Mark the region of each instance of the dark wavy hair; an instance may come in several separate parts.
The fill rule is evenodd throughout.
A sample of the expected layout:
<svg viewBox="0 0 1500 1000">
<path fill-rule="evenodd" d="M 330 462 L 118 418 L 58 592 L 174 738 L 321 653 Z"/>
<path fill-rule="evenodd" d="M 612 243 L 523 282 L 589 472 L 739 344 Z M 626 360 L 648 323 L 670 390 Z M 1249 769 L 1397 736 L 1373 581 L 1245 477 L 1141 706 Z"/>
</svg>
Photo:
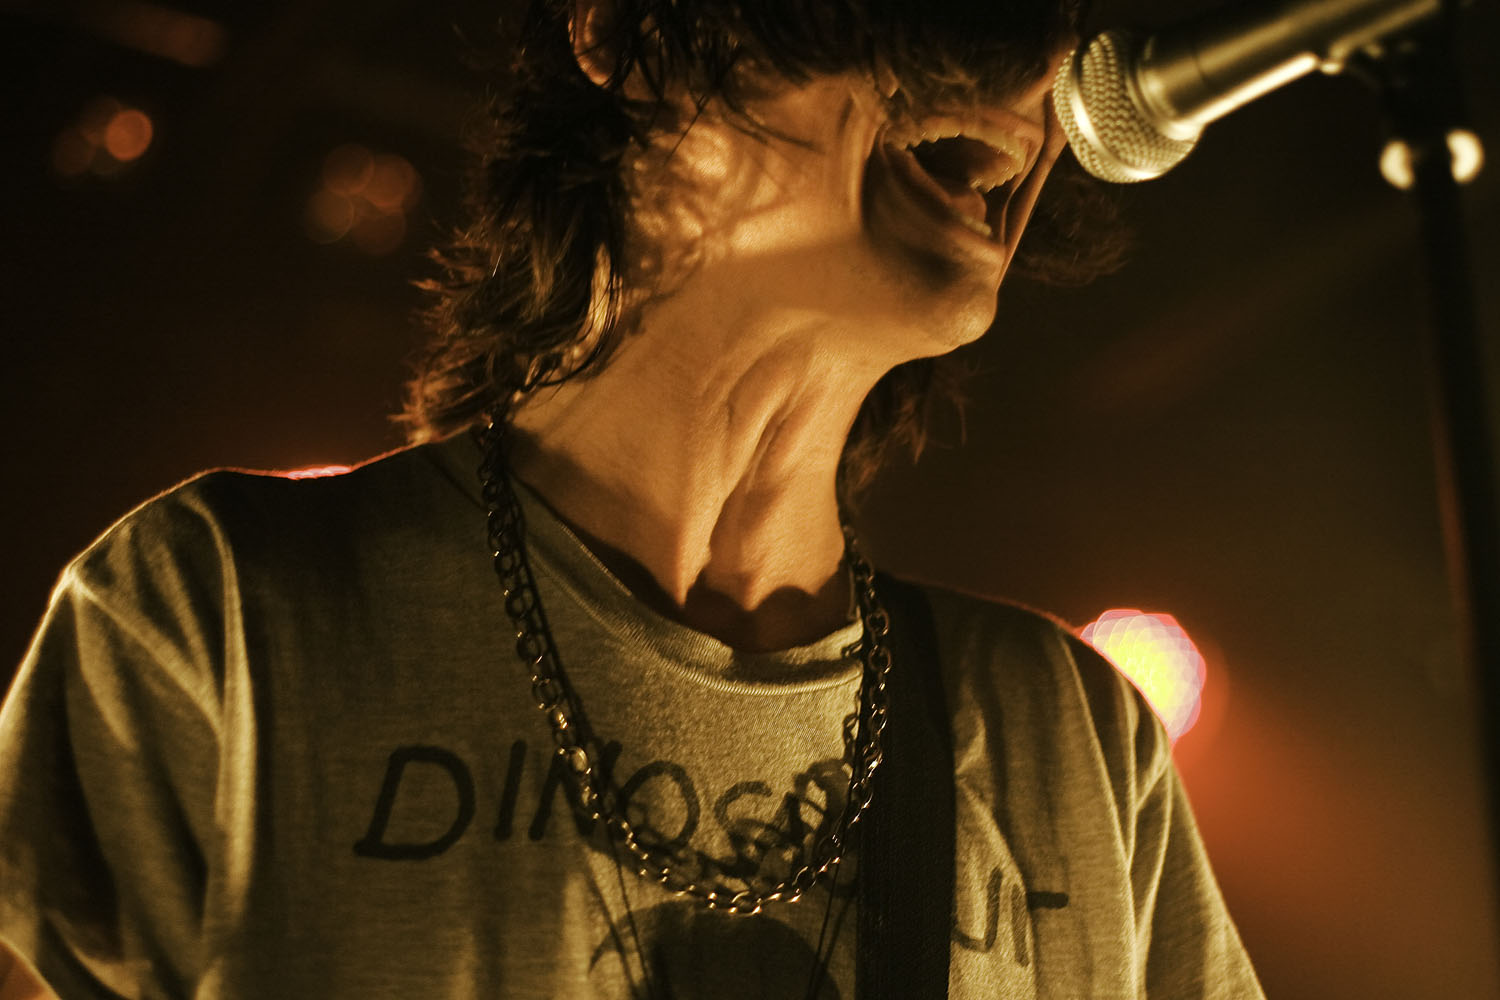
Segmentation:
<svg viewBox="0 0 1500 1000">
<path fill-rule="evenodd" d="M 744 106 L 758 80 L 806 81 L 817 75 L 890 68 L 902 84 L 894 99 L 918 106 L 950 95 L 1006 95 L 1043 74 L 1051 52 L 1080 25 L 1079 0 L 614 0 L 601 48 L 618 60 L 610 80 L 598 87 L 580 70 L 569 34 L 574 0 L 533 0 L 507 60 L 491 67 L 491 93 L 469 137 L 474 159 L 466 199 L 466 220 L 434 253 L 441 276 L 422 285 L 431 294 L 425 319 L 433 332 L 408 385 L 403 420 L 413 441 L 426 440 L 493 418 L 504 421 L 517 395 L 597 371 L 622 333 L 627 199 L 621 161 L 665 128 L 668 84 L 685 84 L 699 108 L 714 98 L 755 128 Z M 1110 204 L 1065 156 L 1044 189 L 1012 267 L 1015 273 L 1056 283 L 1080 283 L 1116 265 L 1121 254 Z M 936 402 L 961 400 L 963 369 L 949 357 L 915 360 L 890 371 L 867 396 L 844 449 L 840 480 L 846 501 L 868 483 L 893 446 L 904 445 L 915 458 L 922 450 Z M 627 99 L 622 84 L 631 75 L 645 83 L 648 100 Z"/>
</svg>

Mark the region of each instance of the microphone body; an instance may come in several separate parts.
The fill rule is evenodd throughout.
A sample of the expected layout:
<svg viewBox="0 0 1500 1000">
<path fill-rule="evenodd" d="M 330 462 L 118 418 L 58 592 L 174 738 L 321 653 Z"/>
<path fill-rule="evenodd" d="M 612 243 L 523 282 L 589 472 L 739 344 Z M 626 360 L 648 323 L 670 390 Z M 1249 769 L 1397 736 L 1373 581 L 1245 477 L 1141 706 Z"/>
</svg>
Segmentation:
<svg viewBox="0 0 1500 1000">
<path fill-rule="evenodd" d="M 1213 12 L 1148 38 L 1114 30 L 1099 35 L 1070 55 L 1054 81 L 1054 105 L 1077 158 L 1089 172 L 1107 181 L 1126 182 L 1159 177 L 1188 154 L 1206 125 L 1264 94 L 1314 70 L 1337 71 L 1355 52 L 1437 13 L 1442 0 L 1277 0 Z"/>
</svg>

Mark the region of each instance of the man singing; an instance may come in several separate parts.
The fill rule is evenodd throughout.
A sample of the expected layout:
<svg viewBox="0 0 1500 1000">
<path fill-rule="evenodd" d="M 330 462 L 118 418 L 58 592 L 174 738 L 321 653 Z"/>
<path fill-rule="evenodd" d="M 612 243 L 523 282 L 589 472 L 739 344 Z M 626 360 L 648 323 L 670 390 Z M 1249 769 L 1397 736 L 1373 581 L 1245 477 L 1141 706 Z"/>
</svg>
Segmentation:
<svg viewBox="0 0 1500 1000">
<path fill-rule="evenodd" d="M 1052 620 L 1012 606 L 877 577 L 860 554 L 844 512 L 892 444 L 919 444 L 928 403 L 950 390 L 941 356 L 996 327 L 997 291 L 1009 267 L 1056 273 L 1088 256 L 1064 209 L 1043 201 L 1021 257 L 1017 245 L 1061 147 L 1048 82 L 1076 35 L 1077 11 L 1054 0 L 537 0 L 483 137 L 468 219 L 445 251 L 433 306 L 434 339 L 412 384 L 406 416 L 417 444 L 342 475 L 308 480 L 217 471 L 139 507 L 67 568 L 0 718 L 0 938 L 58 997 L 825 998 L 873 995 L 860 939 L 866 886 L 917 857 L 866 870 L 861 805 L 885 820 L 910 803 L 879 801 L 878 768 L 910 766 L 881 734 L 916 676 L 940 689 L 952 772 L 922 776 L 952 804 L 951 915 L 936 932 L 949 997 L 1238 998 L 1262 995 L 1206 861 L 1162 728 L 1130 685 Z M 899 596 L 914 594 L 924 617 L 889 613 Z"/>
</svg>

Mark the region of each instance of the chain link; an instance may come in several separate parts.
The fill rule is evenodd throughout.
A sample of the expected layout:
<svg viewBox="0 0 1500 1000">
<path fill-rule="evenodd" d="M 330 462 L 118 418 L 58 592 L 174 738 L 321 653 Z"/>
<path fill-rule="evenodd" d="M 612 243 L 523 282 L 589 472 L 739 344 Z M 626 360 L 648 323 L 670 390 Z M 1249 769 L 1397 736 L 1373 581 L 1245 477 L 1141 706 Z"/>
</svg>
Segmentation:
<svg viewBox="0 0 1500 1000">
<path fill-rule="evenodd" d="M 797 872 L 765 891 L 698 882 L 671 867 L 671 852 L 643 843 L 623 813 L 617 788 L 599 763 L 604 757 L 588 728 L 575 693 L 568 685 L 526 556 L 524 516 L 505 469 L 502 426 L 496 423 L 485 434 L 484 458 L 480 468 L 482 495 L 488 509 L 487 528 L 495 569 L 502 587 L 504 607 L 516 630 L 515 652 L 529 671 L 534 700 L 549 722 L 557 751 L 576 782 L 576 805 L 589 820 L 602 822 L 608 834 L 624 847 L 638 876 L 656 881 L 673 894 L 693 896 L 710 908 L 742 916 L 758 913 L 769 902 L 795 903 L 841 862 L 851 830 L 872 802 L 871 778 L 883 759 L 882 740 L 888 709 L 886 681 L 892 658 L 885 643 L 890 621 L 875 592 L 873 568 L 860 553 L 851 529 L 844 523 L 845 548 L 863 628 L 859 647 L 863 654 L 859 717 L 850 752 L 850 780 L 847 798 L 832 829 L 815 843 Z"/>
</svg>

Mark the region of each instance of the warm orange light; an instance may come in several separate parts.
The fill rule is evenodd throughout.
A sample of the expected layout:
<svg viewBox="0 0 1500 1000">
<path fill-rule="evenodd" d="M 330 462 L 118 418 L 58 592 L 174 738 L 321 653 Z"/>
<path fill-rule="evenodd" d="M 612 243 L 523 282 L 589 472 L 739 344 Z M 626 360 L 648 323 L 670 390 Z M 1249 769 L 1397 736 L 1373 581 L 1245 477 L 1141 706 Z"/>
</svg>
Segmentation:
<svg viewBox="0 0 1500 1000">
<path fill-rule="evenodd" d="M 113 0 L 108 3 L 95 1 L 78 5 L 76 16 L 85 27 L 117 44 L 196 68 L 211 66 L 221 58 L 227 46 L 227 31 L 221 24 L 208 18 L 140 0 Z"/>
<path fill-rule="evenodd" d="M 145 154 L 154 138 L 154 121 L 145 111 L 124 104 L 112 96 L 99 96 L 84 107 L 74 122 L 63 129 L 53 142 L 52 165 L 57 172 L 66 177 L 74 177 L 90 172 L 103 177 L 113 176 Z"/>
<path fill-rule="evenodd" d="M 110 123 L 125 107 L 118 99 L 108 96 L 100 96 L 89 102 L 80 113 L 76 127 L 85 139 L 95 147 L 101 146 Z"/>
<path fill-rule="evenodd" d="M 387 154 L 376 158 L 368 186 L 363 193 L 373 206 L 386 213 L 400 213 L 413 206 L 420 189 L 419 179 L 415 168 L 401 156 Z"/>
<path fill-rule="evenodd" d="M 409 161 L 398 155 L 386 153 L 378 154 L 359 144 L 347 143 L 334 148 L 323 159 L 320 188 L 310 195 L 305 216 L 309 236 L 319 243 L 336 243 L 346 238 L 359 250 L 370 255 L 385 255 L 399 248 L 408 233 L 407 213 L 421 200 L 421 177 Z"/>
<path fill-rule="evenodd" d="M 109 154 L 122 163 L 137 159 L 150 147 L 154 131 L 151 118 L 142 111 L 132 108 L 122 108 L 113 115 L 105 127 L 102 145 Z"/>
<path fill-rule="evenodd" d="M 1081 630 L 1080 636 L 1107 657 L 1141 692 L 1163 723 L 1174 742 L 1197 722 L 1206 672 L 1204 658 L 1175 618 L 1168 614 L 1152 614 L 1133 609 L 1109 610 Z"/>
<path fill-rule="evenodd" d="M 321 243 L 334 243 L 345 236 L 357 221 L 357 210 L 350 198 L 325 188 L 314 193 L 309 200 L 306 213 L 306 221 L 309 234 L 314 241 Z"/>
<path fill-rule="evenodd" d="M 361 193 L 369 183 L 374 172 L 375 162 L 373 154 L 365 147 L 355 144 L 344 144 L 327 153 L 323 166 L 323 184 L 328 191 L 347 197 L 352 197 Z"/>
<path fill-rule="evenodd" d="M 87 173 L 93 162 L 97 148 L 80 129 L 72 126 L 63 130 L 54 141 L 52 160 L 54 169 L 60 174 L 67 177 L 74 177 Z"/>
<path fill-rule="evenodd" d="M 327 477 L 341 475 L 351 471 L 351 467 L 342 465 L 327 465 L 325 466 L 315 466 L 282 472 L 278 475 L 283 478 L 296 480 Z"/>
</svg>

